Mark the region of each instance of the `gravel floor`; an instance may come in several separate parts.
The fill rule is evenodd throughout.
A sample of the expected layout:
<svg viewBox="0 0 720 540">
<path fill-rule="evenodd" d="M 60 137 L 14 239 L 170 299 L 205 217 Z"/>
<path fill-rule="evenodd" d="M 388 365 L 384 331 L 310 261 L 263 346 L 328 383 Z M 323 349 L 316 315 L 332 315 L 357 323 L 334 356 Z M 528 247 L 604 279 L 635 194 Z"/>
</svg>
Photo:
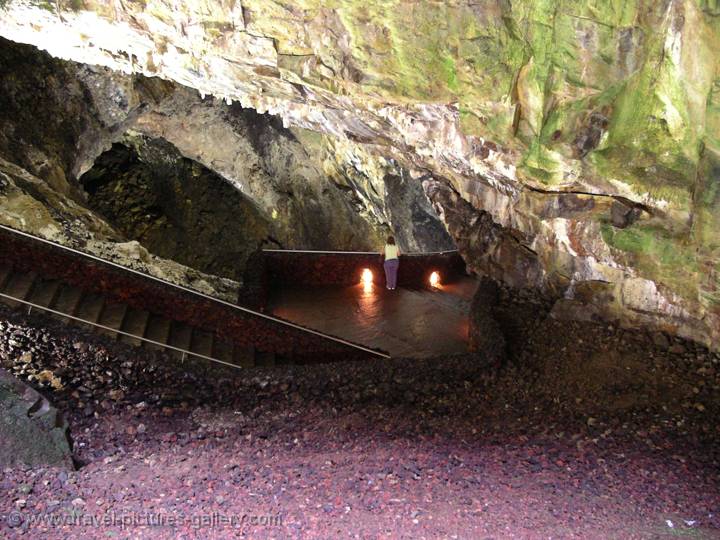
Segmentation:
<svg viewBox="0 0 720 540">
<path fill-rule="evenodd" d="M 517 357 L 497 373 L 471 355 L 360 364 L 351 363 L 232 372 L 203 369 L 183 370 L 161 355 L 152 355 L 73 330 L 28 319 L 0 308 L 0 359 L 20 377 L 32 379 L 67 414 L 80 467 L 75 473 L 51 469 L 5 469 L 0 476 L 0 537 L 47 538 L 450 538 L 720 538 L 719 357 L 687 343 L 601 326 L 536 320 Z"/>
</svg>

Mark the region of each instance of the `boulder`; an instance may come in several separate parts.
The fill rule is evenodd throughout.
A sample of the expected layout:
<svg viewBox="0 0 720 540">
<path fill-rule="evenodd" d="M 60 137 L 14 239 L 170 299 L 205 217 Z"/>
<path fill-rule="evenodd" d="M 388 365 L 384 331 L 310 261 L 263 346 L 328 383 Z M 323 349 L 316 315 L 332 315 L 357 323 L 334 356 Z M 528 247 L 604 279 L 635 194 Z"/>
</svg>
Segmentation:
<svg viewBox="0 0 720 540">
<path fill-rule="evenodd" d="M 9 467 L 19 465 L 37 466 L 39 465 L 64 467 L 70 469 L 74 468 L 68 425 L 60 413 L 45 397 L 4 370 L 0 369 L 0 467 Z"/>
</svg>

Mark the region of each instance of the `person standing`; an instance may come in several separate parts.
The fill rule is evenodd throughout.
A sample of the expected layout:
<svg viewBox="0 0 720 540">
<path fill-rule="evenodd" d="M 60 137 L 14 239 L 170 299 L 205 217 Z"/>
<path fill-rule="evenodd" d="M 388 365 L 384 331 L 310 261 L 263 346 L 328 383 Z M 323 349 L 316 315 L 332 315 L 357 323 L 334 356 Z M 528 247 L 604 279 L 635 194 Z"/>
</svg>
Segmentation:
<svg viewBox="0 0 720 540">
<path fill-rule="evenodd" d="M 389 236 L 383 250 L 384 264 L 384 269 L 386 277 L 386 285 L 388 290 L 393 290 L 396 288 L 397 280 L 397 276 L 399 265 L 399 249 L 393 236 Z"/>
</svg>

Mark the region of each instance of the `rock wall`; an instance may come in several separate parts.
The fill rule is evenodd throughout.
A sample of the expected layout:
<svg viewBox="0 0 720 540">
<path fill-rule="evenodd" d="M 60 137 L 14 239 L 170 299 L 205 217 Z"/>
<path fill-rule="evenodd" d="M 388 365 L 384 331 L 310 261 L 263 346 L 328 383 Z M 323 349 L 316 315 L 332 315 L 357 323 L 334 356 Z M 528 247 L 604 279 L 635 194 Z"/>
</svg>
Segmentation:
<svg viewBox="0 0 720 540">
<path fill-rule="evenodd" d="M 170 282 L 189 287 L 203 293 L 234 302 L 238 297 L 241 284 L 235 281 L 203 273 L 170 260 L 160 258 L 150 253 L 136 241 L 125 242 L 119 232 L 95 213 L 71 198 L 53 189 L 49 184 L 15 165 L 0 158 L 0 224 L 86 252 Z"/>
<path fill-rule="evenodd" d="M 496 367 L 500 367 L 507 359 L 507 349 L 506 340 L 511 339 L 515 340 L 519 337 L 515 335 L 506 337 L 501 326 L 498 321 L 498 316 L 496 312 L 497 307 L 500 302 L 500 290 L 496 282 L 488 278 L 483 278 L 479 282 L 477 290 L 472 300 L 469 316 L 468 339 L 469 337 L 468 350 L 491 362 Z"/>
<path fill-rule="evenodd" d="M 77 181 L 113 143 L 125 141 L 167 141 L 183 156 L 211 170 L 240 192 L 235 199 L 245 198 L 255 206 L 258 219 L 269 221 L 268 231 L 258 233 L 285 247 L 327 249 L 375 249 L 382 244 L 384 236 L 396 228 L 403 249 L 440 249 L 453 245 L 417 184 L 396 181 L 405 171 L 381 158 L 370 156 L 357 157 L 363 152 L 358 146 L 301 129 L 286 129 L 277 118 L 210 97 L 204 98 L 187 88 L 155 78 L 119 74 L 106 69 L 56 60 L 36 49 L 1 40 L 0 67 L 9 74 L 0 84 L 5 114 L 0 114 L 0 153 L 82 204 L 84 197 Z M 256 231 L 249 230 L 247 250 L 252 250 Z M 370 175 L 369 183 L 355 182 L 356 177 Z M 222 212 L 214 227 L 222 228 Z M 423 217 L 414 224 L 412 217 Z"/>
<path fill-rule="evenodd" d="M 354 194 L 337 185 L 322 169 L 327 155 L 322 139 L 315 134 L 302 130 L 286 130 L 275 118 L 242 108 L 237 104 L 229 106 L 220 100 L 208 98 L 203 100 L 195 92 L 178 86 L 173 95 L 155 110 L 141 116 L 133 126 L 134 130 L 149 137 L 163 139 L 173 144 L 181 154 L 198 162 L 225 178 L 246 197 L 253 202 L 270 225 L 270 235 L 283 247 L 329 249 L 367 249 L 379 246 L 387 228 L 377 220 L 369 220 L 354 201 Z"/>
<path fill-rule="evenodd" d="M 409 170 L 416 178 L 428 175 L 449 183 L 459 198 L 513 236 L 533 260 L 525 283 L 567 298 L 571 315 L 588 311 L 632 325 L 651 325 L 716 346 L 720 341 L 720 222 L 720 80 L 717 51 L 720 47 L 720 8 L 710 0 L 608 1 L 533 0 L 437 3 L 336 0 L 288 2 L 257 0 L 230 3 L 189 1 L 178 5 L 161 0 L 112 6 L 91 0 L 45 4 L 30 0 L 5 0 L 0 17 L 0 36 L 48 49 L 53 55 L 124 71 L 163 77 L 240 105 L 281 116 L 285 124 L 318 131 L 359 144 Z M 463 252 L 469 260 L 481 260 L 486 242 L 467 242 Z M 506 273 L 517 276 L 525 270 L 509 266 Z M 502 257 L 512 265 L 516 256 Z"/>
<path fill-rule="evenodd" d="M 455 249 L 455 243 L 419 183 L 408 171 L 392 159 L 387 159 L 369 151 L 366 146 L 347 140 L 325 137 L 326 155 L 323 166 L 335 183 L 356 196 L 358 212 L 368 215 L 368 219 L 387 226 L 393 233 L 400 248 L 405 252 L 445 251 Z"/>
<path fill-rule="evenodd" d="M 111 223 L 128 238 L 135 239 L 152 253 L 213 275 L 221 276 L 241 282 L 248 257 L 265 243 L 271 243 L 270 225 L 253 204 L 223 178 L 197 163 L 182 157 L 172 145 L 160 139 L 150 140 L 144 137 L 124 138 L 124 144 L 116 144 L 96 160 L 91 170 L 79 179 L 88 194 L 88 205 Z"/>
</svg>

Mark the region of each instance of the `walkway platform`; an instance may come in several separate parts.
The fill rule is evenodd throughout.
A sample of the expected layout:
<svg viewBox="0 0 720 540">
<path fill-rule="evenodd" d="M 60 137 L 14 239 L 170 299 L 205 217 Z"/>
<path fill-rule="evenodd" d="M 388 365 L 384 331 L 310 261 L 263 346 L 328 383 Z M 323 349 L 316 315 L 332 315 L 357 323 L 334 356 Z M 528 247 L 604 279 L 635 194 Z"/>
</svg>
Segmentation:
<svg viewBox="0 0 720 540">
<path fill-rule="evenodd" d="M 468 315 L 470 303 L 478 284 L 476 278 L 466 277 L 454 284 L 444 285 L 434 290 L 425 289 L 415 290 L 400 288 L 394 291 L 387 291 L 383 285 L 373 284 L 370 289 L 360 284 L 348 287 L 307 287 L 293 286 L 275 288 L 270 295 L 269 304 L 270 311 L 275 315 L 304 326 L 370 347 L 383 349 L 395 357 L 412 357 L 419 358 L 447 354 L 466 352 L 468 340 Z"/>
</svg>

